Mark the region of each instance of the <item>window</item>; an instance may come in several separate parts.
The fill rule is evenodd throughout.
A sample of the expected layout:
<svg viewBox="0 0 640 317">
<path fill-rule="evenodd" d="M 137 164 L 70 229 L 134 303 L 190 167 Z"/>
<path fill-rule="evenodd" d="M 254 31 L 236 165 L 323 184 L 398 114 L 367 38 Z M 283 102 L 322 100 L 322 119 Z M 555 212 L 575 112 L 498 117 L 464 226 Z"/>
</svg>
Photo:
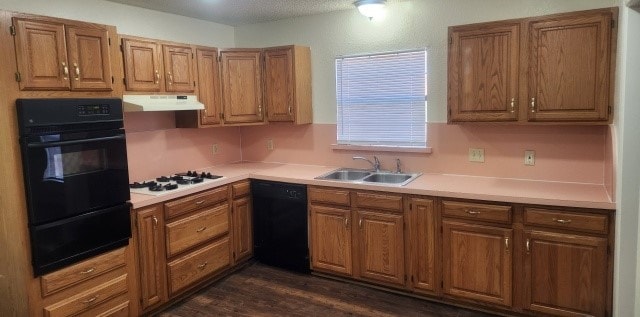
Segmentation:
<svg viewBox="0 0 640 317">
<path fill-rule="evenodd" d="M 358 145 L 426 148 L 425 122 L 426 118 L 426 50 L 416 50 L 390 53 L 341 57 L 336 58 L 337 124 L 337 143 L 343 145 Z"/>
</svg>

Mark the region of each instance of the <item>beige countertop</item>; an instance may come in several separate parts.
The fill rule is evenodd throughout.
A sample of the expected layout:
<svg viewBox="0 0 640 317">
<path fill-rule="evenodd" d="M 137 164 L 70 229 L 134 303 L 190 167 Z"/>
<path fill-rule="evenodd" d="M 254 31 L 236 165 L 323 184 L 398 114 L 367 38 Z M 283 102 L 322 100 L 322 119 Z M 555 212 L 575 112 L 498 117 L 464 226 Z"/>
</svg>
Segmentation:
<svg viewBox="0 0 640 317">
<path fill-rule="evenodd" d="M 382 191 L 409 194 L 456 198 L 497 201 L 517 203 L 547 205 L 584 208 L 611 209 L 616 209 L 615 202 L 611 201 L 604 186 L 600 184 L 588 184 L 509 179 L 441 174 L 424 174 L 405 186 L 380 185 L 321 180 L 313 179 L 318 176 L 338 168 L 325 166 L 269 163 L 255 163 L 245 162 L 200 169 L 204 171 L 225 177 L 206 184 L 185 190 L 160 196 L 153 196 L 141 194 L 131 194 L 131 201 L 135 209 L 170 200 L 201 191 L 249 178 L 276 181 L 354 189 Z"/>
</svg>

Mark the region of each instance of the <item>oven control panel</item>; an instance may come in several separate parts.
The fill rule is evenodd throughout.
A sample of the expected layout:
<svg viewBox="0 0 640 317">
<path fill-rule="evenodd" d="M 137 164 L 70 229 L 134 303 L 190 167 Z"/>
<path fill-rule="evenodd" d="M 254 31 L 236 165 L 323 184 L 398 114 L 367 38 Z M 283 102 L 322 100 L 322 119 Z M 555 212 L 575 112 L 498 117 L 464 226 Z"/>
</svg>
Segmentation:
<svg viewBox="0 0 640 317">
<path fill-rule="evenodd" d="M 98 105 L 78 105 L 77 107 L 77 111 L 79 116 L 83 116 L 104 115 L 109 115 L 111 111 L 110 105 L 106 104 L 100 104 Z"/>
</svg>

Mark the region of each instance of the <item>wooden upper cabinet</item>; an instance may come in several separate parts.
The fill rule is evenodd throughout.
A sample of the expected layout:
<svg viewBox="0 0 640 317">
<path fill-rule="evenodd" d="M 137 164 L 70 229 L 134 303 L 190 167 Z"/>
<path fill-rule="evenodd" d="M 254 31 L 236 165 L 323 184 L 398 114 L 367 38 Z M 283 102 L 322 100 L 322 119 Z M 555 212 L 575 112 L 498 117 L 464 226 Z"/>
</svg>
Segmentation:
<svg viewBox="0 0 640 317">
<path fill-rule="evenodd" d="M 60 90 L 83 91 L 113 91 L 111 63 L 109 45 L 109 33 L 106 27 L 85 23 L 74 25 L 58 22 L 54 19 L 41 20 L 21 17 L 13 17 L 13 27 L 15 31 L 15 44 L 20 86 L 20 90 Z"/>
<path fill-rule="evenodd" d="M 353 271 L 352 264 L 352 242 L 350 222 L 351 222 L 351 211 L 348 209 L 343 209 L 314 205 L 310 205 L 310 232 L 312 260 L 312 266 L 314 270 L 319 270 L 337 273 L 344 275 L 351 276 Z"/>
<path fill-rule="evenodd" d="M 611 63 L 612 15 L 610 9 L 593 13 L 575 13 L 532 20 L 529 25 L 529 103 L 528 120 L 533 121 L 605 121 L 609 120 Z"/>
<path fill-rule="evenodd" d="M 193 63 L 194 55 L 191 47 L 187 46 L 163 45 L 164 68 L 165 74 L 165 90 L 168 92 L 181 92 L 192 93 L 195 89 L 195 83 L 193 71 Z"/>
<path fill-rule="evenodd" d="M 391 284 L 398 286 L 404 286 L 405 282 L 404 239 L 404 219 L 402 214 L 386 213 L 357 210 L 357 225 L 359 268 L 359 277 L 375 281 Z"/>
<path fill-rule="evenodd" d="M 234 49 L 221 51 L 222 73 L 222 89 L 224 109 L 224 118 L 225 123 L 254 123 L 263 121 L 262 84 L 261 50 L 257 49 Z"/>
<path fill-rule="evenodd" d="M 72 90 L 113 90 L 111 65 L 109 47 L 109 36 L 107 30 L 99 29 L 92 29 L 73 27 L 66 27 L 68 56 L 71 75 L 71 86 Z"/>
<path fill-rule="evenodd" d="M 311 74 L 310 51 L 309 47 L 291 46 L 265 49 L 264 58 L 265 81 L 264 94 L 268 121 L 275 122 L 294 122 L 298 124 L 312 123 L 311 96 Z"/>
<path fill-rule="evenodd" d="M 510 307 L 512 302 L 512 229 L 454 222 L 443 220 L 443 292 L 448 295 L 460 298 L 500 305 Z"/>
<path fill-rule="evenodd" d="M 518 99 L 520 24 L 516 23 L 491 23 L 480 25 L 453 27 L 449 29 L 450 44 L 449 49 L 449 67 L 448 74 L 449 96 L 449 122 L 478 121 L 516 121 L 518 117 L 517 105 Z"/>
<path fill-rule="evenodd" d="M 156 92 L 161 92 L 164 88 L 162 77 L 162 70 L 161 53 L 159 45 L 155 41 L 149 40 L 123 38 L 122 42 L 123 48 L 125 75 L 125 88 L 129 91 Z"/>
<path fill-rule="evenodd" d="M 524 268 L 525 280 L 523 285 L 525 297 L 524 308 L 530 311 L 559 316 L 606 316 L 607 280 L 607 238 L 602 238 L 578 235 L 526 230 L 524 235 L 525 243 Z"/>
<path fill-rule="evenodd" d="M 217 49 L 213 49 L 198 48 L 196 51 L 196 58 L 198 77 L 199 91 L 199 101 L 204 104 L 205 109 L 199 112 L 201 113 L 200 125 L 216 125 L 220 123 L 220 114 L 222 110 L 221 103 L 220 76 L 219 72 L 218 53 Z"/>
<path fill-rule="evenodd" d="M 70 85 L 69 79 L 70 73 L 70 69 L 67 58 L 64 25 L 60 23 L 47 22 L 41 21 L 18 18 L 14 18 L 13 23 L 16 32 L 15 39 L 16 54 L 18 69 L 20 76 L 20 90 L 70 90 Z"/>
</svg>

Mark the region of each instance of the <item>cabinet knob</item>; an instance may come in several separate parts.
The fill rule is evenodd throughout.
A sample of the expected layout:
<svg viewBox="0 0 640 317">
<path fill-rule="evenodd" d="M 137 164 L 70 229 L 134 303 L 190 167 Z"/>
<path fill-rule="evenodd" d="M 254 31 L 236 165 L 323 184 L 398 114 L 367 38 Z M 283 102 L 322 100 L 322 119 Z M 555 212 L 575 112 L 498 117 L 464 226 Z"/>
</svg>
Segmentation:
<svg viewBox="0 0 640 317">
<path fill-rule="evenodd" d="M 158 220 L 156 216 L 153 216 L 152 218 L 154 222 L 154 226 L 157 226 L 158 224 Z"/>
<path fill-rule="evenodd" d="M 535 111 L 535 97 L 532 97 L 531 100 L 530 104 L 531 112 L 534 113 L 535 113 L 536 109 Z"/>
<path fill-rule="evenodd" d="M 167 72 L 167 76 L 169 80 L 168 84 L 171 85 L 173 84 L 173 77 L 171 73 L 172 72 Z"/>
<path fill-rule="evenodd" d="M 505 237 L 504 239 L 505 243 L 505 249 L 508 253 L 509 249 L 509 237 Z"/>
<path fill-rule="evenodd" d="M 529 253 L 530 251 L 530 239 L 526 239 L 525 248 L 526 246 L 526 252 Z"/>
<path fill-rule="evenodd" d="M 158 70 L 155 70 L 155 84 L 158 84 L 160 79 L 160 75 Z"/>
<path fill-rule="evenodd" d="M 90 304 L 97 300 L 98 296 L 96 295 L 91 298 L 87 300 L 82 301 L 83 304 Z"/>
<path fill-rule="evenodd" d="M 203 231 L 208 227 L 205 226 L 203 227 L 202 227 L 196 230 L 197 233 L 198 231 L 198 233 Z"/>
<path fill-rule="evenodd" d="M 358 224 L 360 229 L 361 227 L 362 229 L 362 219 L 360 219 Z"/>
<path fill-rule="evenodd" d="M 514 113 L 515 111 L 515 98 L 511 98 L 510 107 L 510 113 Z"/>
<path fill-rule="evenodd" d="M 348 222 L 349 224 L 348 220 L 347 216 L 346 218 L 345 216 L 344 223 L 345 223 L 345 227 L 348 227 Z"/>
<path fill-rule="evenodd" d="M 292 106 L 289 106 L 288 109 L 289 116 L 290 115 L 292 114 Z"/>
<path fill-rule="evenodd" d="M 77 82 L 80 78 L 80 70 L 78 64 L 74 62 L 73 65 L 75 73 L 75 79 Z"/>
<path fill-rule="evenodd" d="M 89 274 L 95 271 L 95 267 L 91 267 L 91 268 L 80 272 L 80 274 Z"/>
<path fill-rule="evenodd" d="M 572 220 L 570 219 L 561 219 L 553 218 L 553 222 L 554 221 L 558 223 L 564 224 L 568 224 L 572 222 Z"/>
<path fill-rule="evenodd" d="M 198 269 L 202 270 L 207 266 L 208 262 L 206 260 L 205 262 L 197 266 Z"/>
<path fill-rule="evenodd" d="M 63 77 L 66 81 L 68 79 L 69 75 L 69 69 L 66 63 L 67 62 L 62 62 Z"/>
<path fill-rule="evenodd" d="M 471 215 L 477 215 L 481 213 L 480 211 L 470 210 L 472 209 L 467 209 L 466 212 L 467 213 Z"/>
</svg>

